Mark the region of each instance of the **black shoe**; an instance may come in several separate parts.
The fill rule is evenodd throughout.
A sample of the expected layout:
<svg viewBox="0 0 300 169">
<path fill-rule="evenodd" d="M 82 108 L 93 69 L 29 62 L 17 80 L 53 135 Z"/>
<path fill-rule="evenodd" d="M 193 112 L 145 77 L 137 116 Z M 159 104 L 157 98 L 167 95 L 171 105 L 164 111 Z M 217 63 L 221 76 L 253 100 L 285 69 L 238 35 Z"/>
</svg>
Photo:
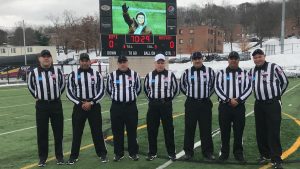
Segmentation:
<svg viewBox="0 0 300 169">
<path fill-rule="evenodd" d="M 173 161 L 173 162 L 177 160 L 176 157 L 176 155 L 170 155 L 168 156 L 169 160 Z"/>
<path fill-rule="evenodd" d="M 113 160 L 116 162 L 121 161 L 124 157 L 124 155 L 115 155 Z"/>
<path fill-rule="evenodd" d="M 40 160 L 38 164 L 38 167 L 45 167 L 46 165 L 46 160 Z"/>
<path fill-rule="evenodd" d="M 221 154 L 218 158 L 218 159 L 220 162 L 224 162 L 224 161 L 228 160 L 229 155 L 227 155 L 223 153 L 221 153 Z"/>
<path fill-rule="evenodd" d="M 258 164 L 263 165 L 268 164 L 270 162 L 270 158 L 264 157 L 265 156 L 260 156 L 257 161 L 258 161 Z"/>
<path fill-rule="evenodd" d="M 134 155 L 129 155 L 129 158 L 133 160 L 134 161 L 138 161 L 139 160 L 139 156 L 136 154 Z"/>
<path fill-rule="evenodd" d="M 240 163 L 246 163 L 245 159 L 243 155 L 244 154 L 235 154 L 234 156 L 235 160 L 236 160 Z"/>
<path fill-rule="evenodd" d="M 278 162 L 274 162 L 276 163 L 272 163 L 272 167 L 275 169 L 283 169 L 282 163 Z"/>
<path fill-rule="evenodd" d="M 147 161 L 153 161 L 156 157 L 157 159 L 157 155 L 148 155 L 146 158 Z"/>
<path fill-rule="evenodd" d="M 190 154 L 185 154 L 184 158 L 183 159 L 187 161 L 191 159 L 193 156 Z"/>
<path fill-rule="evenodd" d="M 67 161 L 67 165 L 71 165 L 75 164 L 78 160 L 79 159 L 75 159 L 71 158 Z"/>
<path fill-rule="evenodd" d="M 206 154 L 204 156 L 204 160 L 210 161 L 214 161 L 215 160 L 215 156 L 211 153 Z"/>
<path fill-rule="evenodd" d="M 109 160 L 106 155 L 102 155 L 101 154 L 100 159 L 102 163 L 107 163 Z"/>
<path fill-rule="evenodd" d="M 64 159 L 57 159 L 56 164 L 59 165 L 64 165 L 65 164 Z"/>
</svg>

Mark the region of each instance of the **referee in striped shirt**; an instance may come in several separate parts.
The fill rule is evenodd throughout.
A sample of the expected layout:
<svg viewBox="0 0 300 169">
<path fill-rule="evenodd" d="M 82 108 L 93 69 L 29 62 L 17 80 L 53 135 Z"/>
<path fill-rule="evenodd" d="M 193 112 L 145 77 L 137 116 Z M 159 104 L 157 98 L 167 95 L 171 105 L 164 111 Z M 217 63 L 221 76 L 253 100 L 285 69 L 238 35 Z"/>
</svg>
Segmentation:
<svg viewBox="0 0 300 169">
<path fill-rule="evenodd" d="M 236 160 L 241 163 L 244 163 L 245 161 L 243 153 L 243 143 L 242 138 L 245 125 L 245 107 L 244 103 L 251 93 L 251 83 L 246 70 L 239 68 L 239 60 L 240 58 L 237 52 L 234 51 L 229 54 L 228 59 L 228 64 L 229 64 L 227 68 L 218 72 L 216 76 L 215 90 L 218 97 L 219 102 L 219 124 L 221 132 L 221 142 L 222 140 L 221 152 L 219 156 L 219 161 L 224 161 L 228 159 L 229 155 L 230 145 L 229 147 L 230 142 L 231 124 L 233 127 L 234 138 L 233 149 L 233 153 Z"/>
<path fill-rule="evenodd" d="M 184 147 L 185 154 L 184 159 L 189 160 L 193 157 L 194 153 L 194 144 L 195 130 L 198 122 L 200 134 L 202 153 L 205 159 L 210 161 L 215 160 L 215 156 L 213 154 L 213 144 L 211 132 L 212 132 L 212 109 L 213 105 L 210 98 L 214 91 L 214 86 L 215 74 L 213 70 L 209 67 L 203 66 L 203 55 L 199 52 L 194 52 L 191 57 L 193 64 L 191 68 L 185 70 L 181 78 L 180 83 L 180 88 L 181 92 L 187 96 L 185 104 L 185 124 Z"/>
<path fill-rule="evenodd" d="M 115 153 L 114 161 L 121 161 L 124 157 L 124 129 L 126 125 L 127 136 L 128 140 L 128 147 L 129 157 L 136 162 L 139 158 L 138 154 L 139 148 L 137 140 L 138 108 L 137 110 L 136 100 L 141 91 L 141 83 L 139 75 L 128 67 L 128 60 L 126 56 L 120 55 L 118 58 L 118 69 L 112 72 L 108 75 L 107 84 L 107 92 L 110 96 L 112 100 L 111 109 L 110 107 L 111 122 L 112 130 L 114 138 L 113 137 L 114 145 L 114 155 Z"/>
<path fill-rule="evenodd" d="M 72 146 L 70 157 L 67 164 L 71 165 L 75 163 L 78 159 L 81 141 L 84 128 L 86 120 L 88 119 L 96 152 L 102 163 L 103 162 L 107 162 L 107 152 L 106 147 L 104 141 L 102 130 L 102 124 L 101 107 L 99 102 L 104 96 L 105 92 L 104 79 L 98 71 L 94 70 L 90 67 L 91 63 L 88 53 L 81 53 L 80 56 L 80 68 L 70 73 L 68 78 L 67 91 L 67 95 L 68 99 L 74 103 L 72 118 L 73 135 Z"/>
<path fill-rule="evenodd" d="M 282 161 L 281 157 L 282 153 L 282 149 L 280 141 L 281 110 L 281 97 L 287 88 L 288 86 L 288 80 L 286 76 L 281 67 L 274 63 L 266 62 L 264 52 L 260 49 L 256 49 L 252 54 L 255 65 L 255 68 L 251 69 L 249 75 L 252 80 L 252 85 L 256 100 L 254 108 L 256 128 L 256 136 L 259 152 L 260 154 L 259 163 L 263 164 L 267 162 L 267 160 L 271 158 L 271 162 L 273 163 L 273 168 L 279 169 L 283 168 L 282 165 Z"/>
<path fill-rule="evenodd" d="M 36 113 L 37 137 L 39 160 L 38 167 L 43 167 L 46 165 L 46 161 L 48 157 L 48 128 L 49 118 L 50 120 L 53 132 L 55 145 L 55 154 L 57 161 L 58 165 L 64 164 L 63 155 L 63 148 L 62 144 L 63 138 L 63 113 L 61 100 L 60 98 L 65 88 L 65 81 L 62 72 L 57 68 L 53 67 L 53 62 L 51 54 L 49 50 L 43 50 L 38 58 L 40 65 L 29 73 L 28 80 L 28 88 L 33 97 L 36 99 Z"/>
<path fill-rule="evenodd" d="M 169 159 L 175 162 L 176 158 L 174 135 L 174 130 L 172 112 L 173 110 L 172 105 L 172 101 L 175 96 L 179 93 L 178 84 L 175 76 L 172 72 L 165 69 L 165 56 L 161 54 L 157 54 L 155 57 L 155 70 L 147 74 L 145 78 L 144 85 L 144 91 L 149 101 L 148 107 L 147 118 L 147 127 L 149 147 L 147 160 L 150 161 L 154 160 L 157 156 L 157 138 L 160 121 L 161 119 L 165 138 L 165 143 L 167 150 Z"/>
</svg>

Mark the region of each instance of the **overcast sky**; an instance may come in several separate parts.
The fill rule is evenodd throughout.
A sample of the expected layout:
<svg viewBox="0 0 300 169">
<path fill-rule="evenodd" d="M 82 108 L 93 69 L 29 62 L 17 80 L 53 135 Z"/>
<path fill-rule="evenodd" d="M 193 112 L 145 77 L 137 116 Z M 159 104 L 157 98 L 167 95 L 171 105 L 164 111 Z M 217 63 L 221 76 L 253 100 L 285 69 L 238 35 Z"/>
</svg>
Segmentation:
<svg viewBox="0 0 300 169">
<path fill-rule="evenodd" d="M 77 16 L 94 15 L 98 14 L 99 6 L 99 0 L 0 0 L 0 29 L 14 27 L 16 26 L 19 21 L 25 20 L 25 24 L 33 26 L 40 25 L 50 25 L 51 23 L 47 17 L 52 14 L 53 15 L 61 15 L 64 10 L 70 10 L 75 12 Z M 265 1 L 263 0 L 177 0 L 177 6 L 188 6 L 192 4 L 196 4 L 202 6 L 208 2 L 212 2 L 219 5 L 227 4 L 234 5 L 239 4 L 245 2 L 252 2 Z"/>
</svg>

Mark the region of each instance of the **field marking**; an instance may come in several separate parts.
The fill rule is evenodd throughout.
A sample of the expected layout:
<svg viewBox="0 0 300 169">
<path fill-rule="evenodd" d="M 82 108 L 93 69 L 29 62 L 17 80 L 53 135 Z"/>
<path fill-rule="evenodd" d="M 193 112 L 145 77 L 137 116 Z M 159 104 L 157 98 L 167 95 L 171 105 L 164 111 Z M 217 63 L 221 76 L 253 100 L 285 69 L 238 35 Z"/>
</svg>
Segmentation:
<svg viewBox="0 0 300 169">
<path fill-rule="evenodd" d="M 300 146 L 300 136 L 299 136 L 296 141 L 288 150 L 284 151 L 282 155 L 281 156 L 282 159 L 285 159 L 296 151 L 297 151 Z M 289 114 L 283 112 L 284 116 L 285 115 L 291 119 L 295 121 L 295 123 L 299 125 L 300 127 L 300 121 L 296 118 L 292 116 Z M 272 165 L 271 163 L 268 164 L 263 166 L 258 169 L 267 169 L 273 166 Z"/>
<path fill-rule="evenodd" d="M 11 115 L 9 114 L 4 114 L 0 115 L 0 118 L 2 116 Z"/>
<path fill-rule="evenodd" d="M 30 115 L 21 115 L 23 116 L 13 117 L 17 119 L 20 118 L 28 116 L 32 116 Z"/>
<path fill-rule="evenodd" d="M 168 161 L 161 165 L 156 168 L 157 169 L 163 169 L 167 167 L 173 163 L 173 161 L 172 160 L 168 160 Z M 176 153 L 176 158 L 178 159 L 184 156 L 185 154 L 184 150 L 182 150 L 182 151 L 177 154 Z M 212 132 L 212 137 L 214 137 L 220 133 L 220 128 L 217 129 Z M 195 149 L 200 146 L 201 146 L 201 141 L 199 141 L 194 144 L 194 149 Z M 253 111 L 249 112 L 249 113 L 244 116 L 247 117 L 253 114 L 255 112 Z"/>
<path fill-rule="evenodd" d="M 163 169 L 167 167 L 173 163 L 174 162 L 170 160 L 165 163 L 156 168 L 157 169 Z M 180 158 L 185 154 L 183 150 L 179 153 L 175 155 L 177 156 L 175 157 Z M 295 88 L 300 85 L 300 83 L 294 86 L 290 89 L 286 91 L 283 95 L 284 95 L 289 92 Z M 194 149 L 198 147 L 195 147 L 198 145 L 199 146 L 201 145 L 201 141 L 199 141 L 194 144 Z M 253 111 L 249 112 L 251 113 L 246 114 L 246 118 L 247 117 L 255 112 Z M 219 134 L 220 132 L 219 130 L 216 134 L 215 132 L 215 135 Z"/>
<path fill-rule="evenodd" d="M 35 164 L 32 164 L 25 166 L 19 169 L 29 169 L 37 166 L 38 163 L 33 163 Z M 80 148 L 80 151 L 87 149 L 95 145 L 93 144 L 90 144 L 86 145 Z M 139 130 L 146 128 L 148 126 L 145 124 L 140 126 L 136 129 Z M 111 135 L 104 139 L 105 141 L 109 141 L 113 139 L 113 136 Z M 176 118 L 185 114 L 183 113 L 175 115 L 174 114 L 173 118 Z M 56 157 L 52 157 L 48 159 L 47 162 L 51 161 L 56 159 Z M 70 155 L 71 152 L 70 151 L 65 153 L 64 152 L 64 156 Z M 126 132 L 125 133 L 126 135 Z"/>
<path fill-rule="evenodd" d="M 3 109 L 15 107 L 25 106 L 34 104 L 36 103 L 26 103 L 28 104 L 24 104 L 14 105 L 10 106 L 0 107 L 0 109 Z"/>
</svg>

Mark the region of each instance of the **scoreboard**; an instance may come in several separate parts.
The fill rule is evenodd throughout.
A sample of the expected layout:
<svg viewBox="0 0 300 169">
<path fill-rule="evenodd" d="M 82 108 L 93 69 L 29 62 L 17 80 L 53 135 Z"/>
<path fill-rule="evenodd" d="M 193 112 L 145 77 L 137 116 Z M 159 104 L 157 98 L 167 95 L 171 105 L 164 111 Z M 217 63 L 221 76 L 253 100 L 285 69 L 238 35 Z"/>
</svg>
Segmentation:
<svg viewBox="0 0 300 169">
<path fill-rule="evenodd" d="M 175 56 L 176 54 L 176 36 L 172 35 L 122 35 L 111 34 L 107 35 L 102 35 L 102 55 L 107 56 L 116 56 L 122 53 L 119 52 L 124 52 L 127 56 L 153 56 L 157 54 L 157 53 L 161 53 L 165 55 L 166 56 Z"/>
<path fill-rule="evenodd" d="M 176 19 L 177 15 L 176 6 L 176 0 L 103 0 L 99 0 L 100 4 L 100 26 L 102 50 L 102 56 L 116 56 L 122 53 L 128 56 L 153 56 L 159 53 L 161 53 L 167 56 L 176 56 L 176 37 L 177 23 Z M 142 21 L 140 21 L 140 15 L 142 15 Z"/>
</svg>

